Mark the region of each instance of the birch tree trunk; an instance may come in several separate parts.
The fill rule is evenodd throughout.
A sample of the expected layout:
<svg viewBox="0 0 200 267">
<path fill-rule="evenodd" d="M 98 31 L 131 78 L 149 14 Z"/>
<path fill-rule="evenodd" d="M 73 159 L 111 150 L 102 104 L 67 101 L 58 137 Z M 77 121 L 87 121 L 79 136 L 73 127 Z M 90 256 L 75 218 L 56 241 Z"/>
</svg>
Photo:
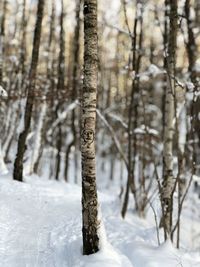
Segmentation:
<svg viewBox="0 0 200 267">
<path fill-rule="evenodd" d="M 97 0 L 85 0 L 84 3 L 84 74 L 82 98 L 82 111 L 81 124 L 82 128 L 81 139 L 82 172 L 82 215 L 83 225 L 82 229 L 83 239 L 83 254 L 88 255 L 97 252 L 99 249 L 98 224 L 98 205 L 96 183 L 95 141 L 96 108 L 96 95 L 97 87 L 98 65 L 98 57 L 97 46 L 98 42 L 97 38 Z"/>
<path fill-rule="evenodd" d="M 173 200 L 174 177 L 173 176 L 173 139 L 175 127 L 175 78 L 176 52 L 177 25 L 177 0 L 169 0 L 170 12 L 169 16 L 170 20 L 169 27 L 169 35 L 167 54 L 166 56 L 167 58 L 166 62 L 167 66 L 167 84 L 165 102 L 165 113 L 164 136 L 163 164 L 163 176 L 164 176 L 162 192 L 163 218 L 164 229 L 165 235 L 165 239 L 170 236 L 171 232 L 172 224 Z"/>
<path fill-rule="evenodd" d="M 37 18 L 35 28 L 32 53 L 32 58 L 29 76 L 29 83 L 27 100 L 25 109 L 24 124 L 24 128 L 22 132 L 20 133 L 18 143 L 17 153 L 16 158 L 14 164 L 14 169 L 13 178 L 14 180 L 23 181 L 23 159 L 25 151 L 26 146 L 26 142 L 27 136 L 30 128 L 33 106 L 34 100 L 34 96 L 35 84 L 37 67 L 38 63 L 39 53 L 40 41 L 42 25 L 43 14 L 44 6 L 44 0 L 39 0 L 38 3 Z"/>
</svg>

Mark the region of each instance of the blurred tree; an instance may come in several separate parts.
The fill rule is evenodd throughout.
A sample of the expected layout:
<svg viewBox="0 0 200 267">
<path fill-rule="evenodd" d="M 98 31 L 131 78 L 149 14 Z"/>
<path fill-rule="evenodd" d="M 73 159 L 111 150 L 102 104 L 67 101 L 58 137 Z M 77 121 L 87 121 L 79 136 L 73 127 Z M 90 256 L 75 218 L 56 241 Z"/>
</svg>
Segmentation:
<svg viewBox="0 0 200 267">
<path fill-rule="evenodd" d="M 17 153 L 14 165 L 13 179 L 19 181 L 23 182 L 23 159 L 26 147 L 26 141 L 27 137 L 30 127 L 33 107 L 34 99 L 34 94 L 36 78 L 36 74 L 38 62 L 40 43 L 42 24 L 44 5 L 44 0 L 38 0 L 38 5 L 37 16 L 34 35 L 32 54 L 32 58 L 29 76 L 29 80 L 28 93 L 24 117 L 24 128 L 22 132 L 20 133 L 18 143 Z"/>
<path fill-rule="evenodd" d="M 169 26 L 167 52 L 165 56 L 166 58 L 167 86 L 166 90 L 165 103 L 165 118 L 164 131 L 164 135 L 163 164 L 163 181 L 162 196 L 161 196 L 163 208 L 163 222 L 165 234 L 165 238 L 170 237 L 172 228 L 173 199 L 174 178 L 173 169 L 173 139 L 175 128 L 175 96 L 176 84 L 175 80 L 176 74 L 176 53 L 177 31 L 178 27 L 177 20 L 178 17 L 177 12 L 177 0 L 169 0 L 169 7 L 170 8 L 169 15 Z M 168 9 L 168 5 L 164 8 Z"/>
</svg>

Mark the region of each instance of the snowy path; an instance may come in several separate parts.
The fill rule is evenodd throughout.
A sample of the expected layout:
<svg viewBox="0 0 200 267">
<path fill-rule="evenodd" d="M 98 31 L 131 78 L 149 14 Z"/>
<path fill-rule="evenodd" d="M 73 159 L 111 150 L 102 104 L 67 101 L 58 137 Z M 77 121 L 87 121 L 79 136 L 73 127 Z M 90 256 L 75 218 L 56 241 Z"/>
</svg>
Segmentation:
<svg viewBox="0 0 200 267">
<path fill-rule="evenodd" d="M 81 216 L 80 187 L 64 183 L 41 181 L 34 177 L 26 183 L 19 183 L 6 179 L 0 179 L 0 266 L 5 267 L 96 267 L 158 267 L 162 261 L 162 267 L 172 266 L 195 267 L 200 266 L 200 259 L 198 255 L 193 256 L 193 260 L 190 254 L 182 254 L 178 252 L 168 244 L 162 246 L 158 249 L 155 247 L 156 243 L 155 229 L 145 221 L 133 216 L 123 222 L 119 215 L 119 200 L 114 196 L 106 194 L 100 194 L 100 198 L 105 226 L 108 238 L 112 246 L 103 240 L 103 250 L 95 255 L 89 257 L 81 255 Z"/>
<path fill-rule="evenodd" d="M 10 184 L 1 182 L 0 191 L 0 215 L 0 266 L 17 266 L 22 267 L 45 266 L 64 266 L 56 263 L 55 248 L 62 249 L 63 242 L 62 238 L 68 237 L 67 233 L 70 232 L 70 240 L 73 236 L 73 231 L 76 231 L 76 236 L 78 239 L 81 233 L 79 227 L 80 221 L 77 219 L 80 213 L 80 206 L 76 199 L 80 195 L 79 189 L 73 186 L 73 190 L 69 184 L 66 188 L 64 184 L 49 183 L 23 184 L 10 182 Z M 57 236 L 61 230 L 67 229 L 64 236 L 63 232 L 60 237 Z M 68 238 L 67 243 L 71 242 Z"/>
</svg>

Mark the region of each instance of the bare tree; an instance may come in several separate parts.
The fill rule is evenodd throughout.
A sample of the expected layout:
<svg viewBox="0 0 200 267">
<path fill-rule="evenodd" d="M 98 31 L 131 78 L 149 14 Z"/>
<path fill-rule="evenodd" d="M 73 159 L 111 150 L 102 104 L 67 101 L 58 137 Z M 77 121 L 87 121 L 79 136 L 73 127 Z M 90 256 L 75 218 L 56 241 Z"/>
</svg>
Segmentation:
<svg viewBox="0 0 200 267">
<path fill-rule="evenodd" d="M 98 207 L 96 183 L 95 141 L 96 108 L 97 77 L 98 75 L 98 56 L 97 23 L 97 0 L 85 0 L 84 3 L 84 76 L 82 98 L 82 113 L 81 124 L 82 128 L 81 139 L 82 171 L 82 214 L 83 226 L 82 230 L 83 236 L 83 254 L 88 255 L 97 252 L 99 249 L 98 224 Z"/>
<path fill-rule="evenodd" d="M 141 7 L 139 1 L 137 1 L 136 10 L 133 28 L 133 33 L 130 32 L 130 30 L 127 17 L 126 10 L 125 2 L 123 0 L 125 19 L 131 40 L 132 44 L 132 72 L 136 74 L 132 81 L 131 93 L 129 106 L 128 117 L 128 175 L 125 195 L 122 209 L 121 213 L 123 218 L 125 216 L 128 205 L 129 197 L 129 193 L 130 189 L 133 194 L 135 202 L 135 209 L 138 210 L 138 202 L 136 194 L 136 185 L 134 171 L 135 173 L 135 160 L 137 153 L 137 138 L 134 132 L 138 124 L 138 117 L 139 95 L 139 91 L 140 83 L 138 74 L 139 74 L 141 59 L 142 54 L 138 53 L 142 48 L 142 38 L 143 34 L 142 23 L 142 16 L 138 16 L 138 12 L 142 11 L 143 7 Z M 138 26 L 141 26 L 140 35 L 137 34 Z M 139 47 L 138 52 L 137 50 L 137 46 Z"/>
<path fill-rule="evenodd" d="M 23 10 L 21 24 L 21 29 L 22 33 L 21 44 L 20 59 L 21 73 L 23 77 L 25 73 L 25 69 L 26 53 L 26 34 L 27 36 L 26 31 L 27 24 L 26 13 L 26 7 L 27 5 L 26 0 L 23 0 Z M 24 76 L 22 79 L 22 86 L 24 82 Z"/>
<path fill-rule="evenodd" d="M 39 55 L 40 41 L 42 25 L 43 14 L 44 6 L 44 0 L 38 0 L 38 5 L 37 16 L 34 35 L 32 54 L 32 58 L 30 70 L 29 75 L 29 80 L 28 93 L 24 117 L 24 128 L 22 132 L 20 133 L 18 141 L 18 145 L 16 158 L 14 164 L 14 168 L 13 179 L 19 181 L 23 182 L 23 157 L 25 152 L 26 146 L 26 141 L 27 137 L 30 127 L 33 107 L 34 99 L 34 94 L 36 78 L 37 68 Z"/>
<path fill-rule="evenodd" d="M 58 76 L 57 91 L 57 95 L 56 95 L 58 103 L 57 101 L 57 103 L 55 111 L 55 117 L 58 118 L 58 114 L 59 108 L 61 105 L 61 97 L 64 90 L 65 82 L 64 76 L 65 68 L 65 58 L 64 53 L 65 49 L 64 32 L 64 5 L 63 0 L 61 0 L 61 6 L 60 25 L 60 47 L 58 65 Z M 59 178 L 60 169 L 61 161 L 62 138 L 62 126 L 60 121 L 58 124 L 58 129 L 56 146 L 57 150 L 56 163 L 56 172 L 55 179 L 58 180 Z"/>
<path fill-rule="evenodd" d="M 195 163 L 198 157 L 196 154 L 198 153 L 196 150 L 195 138 L 196 134 L 199 140 L 198 144 L 200 148 L 200 122 L 199 116 L 200 106 L 200 97 L 194 95 L 198 95 L 199 87 L 199 81 L 197 73 L 195 66 L 197 58 L 197 51 L 198 53 L 195 37 L 196 37 L 193 28 L 194 22 L 191 17 L 191 5 L 190 0 L 186 0 L 185 3 L 185 14 L 187 23 L 187 27 L 188 39 L 186 45 L 187 52 L 188 56 L 189 65 L 188 66 L 188 70 L 192 84 L 193 88 L 193 100 L 191 105 L 190 106 L 191 110 L 190 111 L 192 120 L 191 121 L 191 136 L 193 147 L 193 155 L 194 161 Z M 194 175 L 196 172 L 196 166 L 193 166 L 194 170 Z M 197 11 L 198 13 L 198 9 L 197 7 Z"/>
<path fill-rule="evenodd" d="M 163 221 L 165 236 L 165 238 L 170 237 L 172 226 L 173 197 L 174 180 L 173 171 L 173 139 L 175 128 L 175 77 L 176 55 L 176 50 L 177 28 L 177 0 L 169 0 L 170 11 L 169 15 L 170 23 L 169 21 L 168 47 L 166 55 L 167 75 L 167 84 L 165 100 L 165 110 L 164 139 L 163 162 L 163 183 L 162 194 L 161 199 L 163 207 Z M 165 7 L 168 8 L 168 6 Z"/>
<path fill-rule="evenodd" d="M 0 24 L 0 85 L 2 85 L 3 77 L 3 59 L 4 45 L 5 29 L 6 12 L 7 4 L 7 0 L 4 0 L 3 5 L 1 17 Z"/>
</svg>

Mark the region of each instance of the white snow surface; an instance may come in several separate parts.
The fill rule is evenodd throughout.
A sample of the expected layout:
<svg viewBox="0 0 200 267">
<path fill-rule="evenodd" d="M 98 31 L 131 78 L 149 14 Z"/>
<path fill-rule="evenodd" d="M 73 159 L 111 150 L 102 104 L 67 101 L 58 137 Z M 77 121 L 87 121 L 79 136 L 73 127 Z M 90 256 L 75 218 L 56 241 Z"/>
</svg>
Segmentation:
<svg viewBox="0 0 200 267">
<path fill-rule="evenodd" d="M 153 220 L 140 219 L 130 210 L 126 219 L 124 221 L 120 216 L 120 210 L 121 204 L 118 196 L 114 194 L 110 194 L 108 190 L 103 193 L 99 192 L 99 200 L 101 204 L 102 218 L 103 223 L 101 229 L 101 250 L 97 253 L 90 256 L 82 256 L 81 220 L 81 189 L 79 186 L 67 183 L 41 179 L 36 176 L 27 177 L 25 183 L 14 182 L 11 178 L 11 174 L 7 174 L 0 177 L 0 266 L 5 267 L 161 267 L 200 267 L 200 256 L 199 252 L 188 252 L 183 249 L 179 251 L 174 248 L 169 241 L 159 247 L 157 245 L 155 228 Z M 104 232 L 104 225 L 107 237 Z"/>
</svg>

